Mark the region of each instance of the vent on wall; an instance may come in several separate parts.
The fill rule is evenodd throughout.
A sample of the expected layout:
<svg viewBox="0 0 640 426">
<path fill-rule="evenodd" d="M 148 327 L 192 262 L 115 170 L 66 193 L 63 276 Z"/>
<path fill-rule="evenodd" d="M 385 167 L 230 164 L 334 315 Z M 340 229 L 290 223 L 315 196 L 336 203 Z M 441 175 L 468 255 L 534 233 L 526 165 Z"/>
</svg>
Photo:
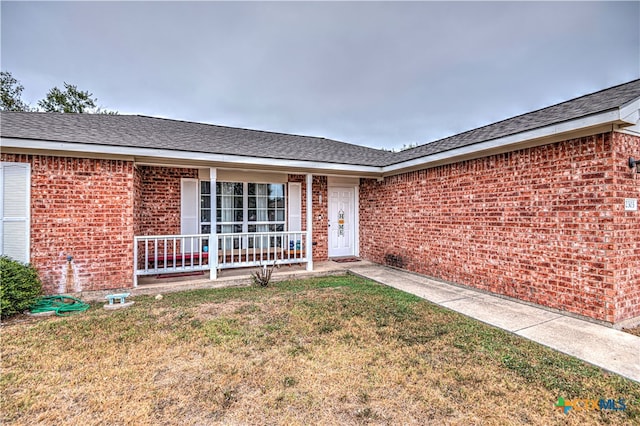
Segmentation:
<svg viewBox="0 0 640 426">
<path fill-rule="evenodd" d="M 385 254 L 385 262 L 387 265 L 399 268 L 403 268 L 404 266 L 404 261 L 402 257 L 402 256 L 394 254 Z"/>
</svg>

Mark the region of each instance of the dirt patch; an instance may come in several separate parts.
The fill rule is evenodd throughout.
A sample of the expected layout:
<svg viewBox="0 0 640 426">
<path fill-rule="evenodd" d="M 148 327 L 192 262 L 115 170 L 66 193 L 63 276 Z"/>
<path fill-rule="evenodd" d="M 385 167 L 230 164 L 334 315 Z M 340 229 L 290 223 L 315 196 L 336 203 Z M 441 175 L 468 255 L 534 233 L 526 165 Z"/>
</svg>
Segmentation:
<svg viewBox="0 0 640 426">
<path fill-rule="evenodd" d="M 37 321 L 39 317 L 35 317 L 30 315 L 24 314 L 18 314 L 2 320 L 0 324 L 2 326 L 8 326 L 33 322 Z"/>
<path fill-rule="evenodd" d="M 632 328 L 625 328 L 621 330 L 623 331 L 640 337 L 640 326 Z"/>
<path fill-rule="evenodd" d="M 250 305 L 251 306 L 256 304 L 252 302 L 239 300 L 231 300 L 227 301 L 214 303 L 207 303 L 200 305 L 196 308 L 196 318 L 204 320 L 214 317 L 227 316 L 249 309 Z"/>
</svg>

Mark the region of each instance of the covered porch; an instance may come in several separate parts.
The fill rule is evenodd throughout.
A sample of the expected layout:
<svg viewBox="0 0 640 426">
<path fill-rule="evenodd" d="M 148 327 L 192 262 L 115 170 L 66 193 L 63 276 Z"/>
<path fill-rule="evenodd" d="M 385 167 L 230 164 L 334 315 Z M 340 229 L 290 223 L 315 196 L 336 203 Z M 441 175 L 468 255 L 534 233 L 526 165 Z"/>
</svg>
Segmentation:
<svg viewBox="0 0 640 426">
<path fill-rule="evenodd" d="M 323 194 L 312 174 L 237 171 L 226 169 L 180 166 L 161 166 L 146 164 L 137 164 L 134 189 L 136 225 L 133 245 L 134 287 L 139 286 L 141 277 L 155 276 L 159 278 L 209 272 L 209 280 L 216 280 L 221 270 L 276 265 L 300 265 L 313 272 L 314 250 L 314 210 L 319 213 L 315 222 L 326 218 L 322 206 Z"/>
</svg>

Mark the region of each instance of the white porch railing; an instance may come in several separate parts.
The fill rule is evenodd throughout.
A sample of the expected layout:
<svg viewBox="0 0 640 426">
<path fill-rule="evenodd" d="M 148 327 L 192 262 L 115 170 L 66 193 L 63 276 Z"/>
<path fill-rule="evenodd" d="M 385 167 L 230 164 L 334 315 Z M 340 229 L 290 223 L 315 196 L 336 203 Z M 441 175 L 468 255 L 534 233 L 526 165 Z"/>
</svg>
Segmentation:
<svg viewBox="0 0 640 426">
<path fill-rule="evenodd" d="M 288 232 L 230 233 L 217 234 L 217 249 L 209 244 L 210 234 L 143 236 L 134 236 L 134 285 L 137 285 L 137 277 L 143 275 L 156 275 L 211 270 L 257 266 L 268 264 L 285 264 L 308 263 L 307 232 Z M 212 255 L 212 251 L 217 251 L 217 255 Z"/>
</svg>

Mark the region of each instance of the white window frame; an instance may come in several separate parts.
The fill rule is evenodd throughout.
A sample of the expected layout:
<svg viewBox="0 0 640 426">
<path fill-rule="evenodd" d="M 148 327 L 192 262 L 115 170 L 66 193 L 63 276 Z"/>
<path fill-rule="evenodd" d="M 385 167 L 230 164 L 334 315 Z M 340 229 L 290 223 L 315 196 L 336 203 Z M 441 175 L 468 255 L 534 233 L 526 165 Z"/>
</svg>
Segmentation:
<svg viewBox="0 0 640 426">
<path fill-rule="evenodd" d="M 288 189 L 286 183 L 276 182 L 240 182 L 218 181 L 216 183 L 224 184 L 225 183 L 238 183 L 243 185 L 243 191 L 242 195 L 243 203 L 243 222 L 238 221 L 226 222 L 217 219 L 217 210 L 222 207 L 216 202 L 216 210 L 211 212 L 212 215 L 216 214 L 216 227 L 228 226 L 241 225 L 242 227 L 242 233 L 248 233 L 249 226 L 272 225 L 283 225 L 283 231 L 288 231 L 288 217 L 287 213 L 289 208 L 288 201 Z M 248 188 L 249 184 L 282 185 L 284 202 L 284 220 L 278 221 L 249 221 L 249 193 Z M 256 233 L 265 232 L 275 232 L 273 231 L 256 231 Z M 216 189 L 215 194 L 216 197 L 220 195 Z M 218 234 L 217 229 L 213 230 Z"/>
<path fill-rule="evenodd" d="M 203 226 L 208 225 L 210 230 L 209 234 L 211 233 L 211 229 L 215 226 L 213 219 L 217 209 L 213 199 L 216 194 L 212 189 L 216 185 L 216 181 L 212 182 L 210 180 L 200 179 L 198 185 L 198 227 L 199 233 L 206 234 L 202 229 Z M 209 182 L 209 194 L 205 195 L 209 197 L 209 205 L 208 209 L 210 213 L 209 220 L 208 222 L 202 220 L 202 212 L 205 208 L 202 205 L 202 199 L 203 195 L 202 190 L 202 182 Z M 213 229 L 213 230 L 215 234 L 215 229 Z"/>
</svg>

